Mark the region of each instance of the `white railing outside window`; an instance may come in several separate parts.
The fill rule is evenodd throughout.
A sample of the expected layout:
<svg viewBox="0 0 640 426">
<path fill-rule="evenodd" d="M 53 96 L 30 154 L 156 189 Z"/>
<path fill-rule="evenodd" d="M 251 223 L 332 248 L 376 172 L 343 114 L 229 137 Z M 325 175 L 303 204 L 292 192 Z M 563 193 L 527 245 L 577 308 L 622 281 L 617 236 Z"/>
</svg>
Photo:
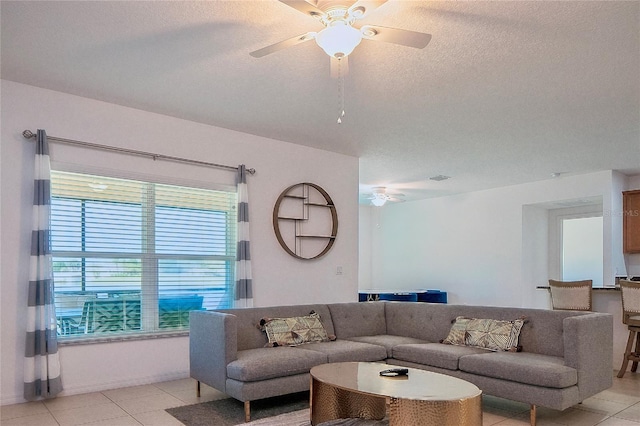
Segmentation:
<svg viewBox="0 0 640 426">
<path fill-rule="evenodd" d="M 232 307 L 235 267 L 237 193 L 83 174 L 52 171 L 51 238 L 55 289 L 54 293 L 60 340 L 137 335 L 152 335 L 188 329 L 189 311 Z"/>
</svg>

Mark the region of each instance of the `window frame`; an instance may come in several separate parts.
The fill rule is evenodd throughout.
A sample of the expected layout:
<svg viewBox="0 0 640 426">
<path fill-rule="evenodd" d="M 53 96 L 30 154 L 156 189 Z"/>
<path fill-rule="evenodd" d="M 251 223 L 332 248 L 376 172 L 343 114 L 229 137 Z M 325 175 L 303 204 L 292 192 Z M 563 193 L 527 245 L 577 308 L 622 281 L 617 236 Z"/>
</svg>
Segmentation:
<svg viewBox="0 0 640 426">
<path fill-rule="evenodd" d="M 222 298 L 228 303 L 220 308 L 231 307 L 233 303 L 235 276 L 237 221 L 237 190 L 235 186 L 155 177 L 146 175 L 136 175 L 92 169 L 73 170 L 67 167 L 58 167 L 52 162 L 52 175 L 58 172 L 82 174 L 92 176 L 136 181 L 145 186 L 147 196 L 141 201 L 140 212 L 144 218 L 141 222 L 141 233 L 146 234 L 140 243 L 144 246 L 139 253 L 127 252 L 95 252 L 80 250 L 51 250 L 52 264 L 54 258 L 79 258 L 83 260 L 96 258 L 113 259 L 140 259 L 140 331 L 122 331 L 118 332 L 58 335 L 59 343 L 64 344 L 101 343 L 112 341 L 132 340 L 189 335 L 188 326 L 181 328 L 172 328 L 164 330 L 159 327 L 160 318 L 159 311 L 160 293 L 162 289 L 160 266 L 161 260 L 187 261 L 194 260 L 224 262 L 224 271 L 225 291 Z M 178 186 L 194 189 L 225 192 L 229 198 L 229 210 L 224 211 L 227 231 L 225 241 L 225 254 L 195 254 L 161 253 L 156 251 L 155 222 L 158 207 L 169 207 L 155 201 L 155 188 L 160 185 Z M 82 274 L 79 292 L 87 292 L 87 276 Z M 87 225 L 86 218 L 81 217 L 81 225 L 84 230 Z M 69 198 L 87 203 L 87 199 Z M 107 202 L 121 204 L 113 200 Z M 122 204 L 131 204 L 123 200 Z M 118 292 L 117 285 L 113 291 Z M 54 302 L 56 294 L 54 290 Z"/>
<path fill-rule="evenodd" d="M 598 217 L 604 217 L 603 212 L 603 205 L 600 203 L 593 203 L 584 205 L 571 207 L 550 209 L 548 212 L 549 235 L 548 233 L 549 249 L 548 266 L 549 276 L 562 281 L 563 273 L 563 223 L 565 220 Z M 594 279 L 594 286 L 598 280 Z"/>
</svg>

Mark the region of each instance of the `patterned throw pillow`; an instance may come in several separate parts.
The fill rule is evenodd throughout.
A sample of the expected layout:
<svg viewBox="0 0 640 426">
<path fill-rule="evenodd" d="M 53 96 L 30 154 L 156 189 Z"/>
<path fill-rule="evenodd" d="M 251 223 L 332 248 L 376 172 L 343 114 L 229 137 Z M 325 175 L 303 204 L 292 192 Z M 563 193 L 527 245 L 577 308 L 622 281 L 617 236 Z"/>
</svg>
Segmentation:
<svg viewBox="0 0 640 426">
<path fill-rule="evenodd" d="M 467 324 L 473 319 L 461 316 L 458 316 L 453 323 L 448 335 L 441 343 L 464 346 L 466 345 L 466 334 Z"/>
<path fill-rule="evenodd" d="M 516 350 L 520 332 L 524 323 L 524 319 L 517 319 L 513 321 L 508 321 L 488 319 L 473 319 L 467 323 L 466 334 L 466 344 L 469 346 L 477 347 L 494 351 L 499 351 Z"/>
<path fill-rule="evenodd" d="M 295 346 L 307 343 L 335 340 L 335 336 L 328 336 L 326 331 L 320 319 L 320 315 L 312 311 L 308 316 L 284 318 L 264 318 L 260 321 L 259 328 L 267 333 L 268 342 L 264 347 L 289 346 Z"/>
</svg>

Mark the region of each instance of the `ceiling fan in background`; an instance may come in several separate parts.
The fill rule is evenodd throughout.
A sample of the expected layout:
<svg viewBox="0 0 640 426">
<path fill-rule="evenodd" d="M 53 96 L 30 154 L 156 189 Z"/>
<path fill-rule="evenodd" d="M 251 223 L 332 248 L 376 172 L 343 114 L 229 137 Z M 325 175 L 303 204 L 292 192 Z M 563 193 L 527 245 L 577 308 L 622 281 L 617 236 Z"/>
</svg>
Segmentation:
<svg viewBox="0 0 640 426">
<path fill-rule="evenodd" d="M 371 194 L 363 194 L 368 196 L 364 199 L 370 200 L 371 204 L 378 207 L 383 206 L 387 201 L 394 202 L 403 202 L 405 201 L 402 197 L 406 196 L 402 193 L 392 192 L 388 192 L 386 187 L 381 187 L 371 187 Z"/>
<path fill-rule="evenodd" d="M 313 39 L 331 57 L 331 76 L 338 77 L 345 75 L 348 70 L 347 56 L 358 46 L 362 39 L 392 43 L 419 49 L 426 47 L 431 39 L 430 34 L 400 29 L 371 25 L 358 26 L 358 22 L 366 17 L 377 8 L 384 4 L 388 0 L 311 0 L 307 1 L 299 0 L 278 0 L 283 3 L 309 16 L 316 18 L 325 28 L 317 32 L 308 32 L 257 50 L 249 54 L 254 57 L 259 58 L 278 51 Z"/>
</svg>

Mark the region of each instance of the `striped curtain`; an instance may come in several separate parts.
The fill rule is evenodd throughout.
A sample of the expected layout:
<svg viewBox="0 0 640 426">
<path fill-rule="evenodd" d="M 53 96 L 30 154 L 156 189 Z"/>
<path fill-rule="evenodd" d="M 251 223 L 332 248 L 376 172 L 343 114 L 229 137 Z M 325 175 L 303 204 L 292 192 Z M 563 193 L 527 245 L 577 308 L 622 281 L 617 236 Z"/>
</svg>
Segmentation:
<svg viewBox="0 0 640 426">
<path fill-rule="evenodd" d="M 62 391 L 62 386 L 57 345 L 57 329 L 53 291 L 53 283 L 50 248 L 50 172 L 49 149 L 45 131 L 38 129 L 37 134 L 35 161 L 34 201 L 33 210 L 27 310 L 26 329 L 26 341 L 24 371 L 24 397 L 28 400 L 53 397 Z"/>
<path fill-rule="evenodd" d="M 249 218 L 248 190 L 247 186 L 245 165 L 238 166 L 237 183 L 238 204 L 237 243 L 236 278 L 234 306 L 241 308 L 253 306 L 252 281 L 250 255 Z"/>
</svg>

